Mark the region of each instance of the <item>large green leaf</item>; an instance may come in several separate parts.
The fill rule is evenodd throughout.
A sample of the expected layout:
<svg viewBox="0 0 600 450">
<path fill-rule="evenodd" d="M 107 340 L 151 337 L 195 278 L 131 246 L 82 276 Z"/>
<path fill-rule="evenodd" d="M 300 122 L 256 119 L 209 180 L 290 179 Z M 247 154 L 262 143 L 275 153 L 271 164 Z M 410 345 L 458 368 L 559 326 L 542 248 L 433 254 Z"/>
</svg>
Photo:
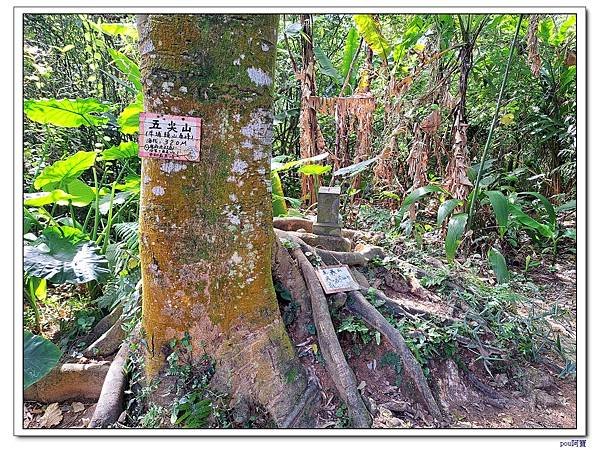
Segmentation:
<svg viewBox="0 0 600 450">
<path fill-rule="evenodd" d="M 546 197 L 539 193 L 534 191 L 524 192 L 518 194 L 521 195 L 527 195 L 532 196 L 536 198 L 541 202 L 543 206 L 546 211 L 548 218 L 548 224 L 552 230 L 556 227 L 556 212 L 554 207 L 551 203 Z"/>
<path fill-rule="evenodd" d="M 331 171 L 332 167 L 331 165 L 306 164 L 308 165 L 301 166 L 298 170 L 298 172 L 304 175 L 311 175 L 318 176 L 323 175 Z"/>
<path fill-rule="evenodd" d="M 505 259 L 501 252 L 493 247 L 488 251 L 488 260 L 495 274 L 498 283 L 501 284 L 505 283 L 509 281 L 510 275 L 506 263 Z"/>
<path fill-rule="evenodd" d="M 460 213 L 451 217 L 449 221 L 445 242 L 445 250 L 447 259 L 449 263 L 453 262 L 458 248 L 461 242 L 468 216 L 466 213 Z"/>
<path fill-rule="evenodd" d="M 354 176 L 361 172 L 365 170 L 371 165 L 379 159 L 375 157 L 370 159 L 353 164 L 349 166 L 344 167 L 337 170 L 333 173 L 333 176 L 350 177 Z"/>
<path fill-rule="evenodd" d="M 122 53 L 118 51 L 108 47 L 108 51 L 118 69 L 124 74 L 131 83 L 135 86 L 138 91 L 142 91 L 141 77 L 141 73 L 138 65 Z"/>
<path fill-rule="evenodd" d="M 285 201 L 281 180 L 277 172 L 278 171 L 272 171 L 271 174 L 272 195 L 272 199 L 273 215 L 274 217 L 287 216 L 288 212 L 287 207 Z"/>
<path fill-rule="evenodd" d="M 405 55 L 408 50 L 412 48 L 427 31 L 430 26 L 433 22 L 431 16 L 425 18 L 420 15 L 416 15 L 406 24 L 401 43 L 395 46 L 393 52 L 393 57 L 395 62 L 399 62 L 401 58 Z"/>
<path fill-rule="evenodd" d="M 133 23 L 103 23 L 99 25 L 100 30 L 106 34 L 114 36 L 117 35 L 130 37 L 132 39 L 137 41 L 138 37 L 138 33 L 136 25 Z"/>
<path fill-rule="evenodd" d="M 345 43 L 341 66 L 340 69 L 340 73 L 343 79 L 347 77 L 350 66 L 353 58 L 358 48 L 360 41 L 360 37 L 358 32 L 355 27 L 351 27 L 348 32 Z M 351 73 L 350 80 L 350 84 L 353 85 L 353 78 Z"/>
<path fill-rule="evenodd" d="M 24 194 L 24 206 L 33 206 L 38 207 L 47 205 L 55 203 L 59 201 L 67 201 L 74 197 L 61 189 L 56 189 L 50 192 L 46 192 L 28 193 Z"/>
<path fill-rule="evenodd" d="M 57 189 L 47 192 L 42 192 L 25 194 L 24 203 L 27 206 L 43 206 L 48 204 L 71 205 L 78 207 L 83 207 L 89 205 L 95 198 L 95 193 L 89 186 L 79 179 L 75 179 L 65 184 L 65 191 Z"/>
<path fill-rule="evenodd" d="M 44 169 L 34 182 L 34 188 L 39 189 L 44 188 L 44 190 L 49 190 L 58 187 L 63 187 L 69 182 L 77 178 L 86 170 L 93 166 L 95 162 L 96 153 L 92 151 L 88 152 L 80 151 L 64 160 L 60 160 L 49 166 Z"/>
<path fill-rule="evenodd" d="M 69 182 L 66 186 L 66 192 L 72 196 L 70 200 L 60 199 L 56 202 L 60 205 L 68 205 L 69 203 L 77 207 L 83 207 L 88 205 L 95 200 L 95 191 L 80 179 L 76 179 Z"/>
<path fill-rule="evenodd" d="M 518 205 L 513 204 L 509 204 L 509 212 L 512 217 L 522 225 L 526 228 L 537 233 L 537 234 L 550 239 L 553 235 L 553 231 L 546 225 L 540 223 L 525 213 L 523 211 Z"/>
<path fill-rule="evenodd" d="M 121 142 L 118 146 L 114 146 L 104 150 L 102 153 L 102 159 L 106 161 L 111 160 L 120 160 L 138 156 L 138 143 L 133 141 L 124 141 L 126 142 Z"/>
<path fill-rule="evenodd" d="M 25 329 L 24 334 L 24 341 L 23 345 L 24 355 L 23 361 L 24 389 L 26 389 L 40 380 L 50 372 L 57 364 L 62 354 L 61 350 L 53 343 L 41 336 L 35 335 Z"/>
<path fill-rule="evenodd" d="M 461 200 L 455 199 L 449 199 L 442 203 L 438 209 L 437 220 L 437 224 L 440 225 L 444 222 L 449 215 L 453 212 L 455 208 L 463 203 Z"/>
<path fill-rule="evenodd" d="M 50 124 L 63 127 L 98 126 L 107 122 L 108 118 L 97 115 L 110 110 L 110 106 L 102 103 L 93 98 L 86 98 L 84 99 L 63 99 L 59 100 L 55 99 L 43 100 L 25 100 L 24 105 L 24 112 L 29 119 L 35 122 L 46 124 Z"/>
<path fill-rule="evenodd" d="M 305 164 L 317 162 L 325 159 L 330 155 L 326 152 L 325 152 L 318 155 L 311 157 L 285 162 L 289 157 L 285 155 L 281 155 L 276 157 L 273 157 L 271 163 L 271 171 L 275 171 L 280 172 L 288 170 Z"/>
<path fill-rule="evenodd" d="M 509 204 L 508 200 L 504 194 L 498 191 L 486 191 L 485 193 L 489 200 L 492 206 L 499 229 L 500 236 L 502 237 L 506 231 L 508 224 L 508 214 Z"/>
<path fill-rule="evenodd" d="M 139 132 L 139 117 L 141 112 L 143 112 L 143 98 L 141 92 L 133 102 L 128 105 L 121 113 L 118 119 L 118 123 L 120 127 L 122 133 L 127 134 L 133 134 Z"/>
<path fill-rule="evenodd" d="M 558 46 L 562 44 L 566 38 L 569 31 L 576 23 L 576 15 L 568 15 L 564 22 L 559 26 L 558 30 L 554 36 L 552 43 L 553 45 Z"/>
<path fill-rule="evenodd" d="M 391 46 L 382 34 L 380 30 L 380 27 L 372 15 L 368 14 L 360 14 L 352 16 L 359 32 L 373 51 L 376 54 L 383 59 L 387 59 L 391 51 Z"/>
<path fill-rule="evenodd" d="M 445 192 L 440 186 L 436 185 L 428 185 L 416 189 L 406 196 L 401 205 L 398 215 L 401 217 L 407 212 L 411 205 L 418 201 L 428 194 L 435 192 Z"/>
<path fill-rule="evenodd" d="M 92 242 L 83 239 L 82 235 L 78 230 L 67 227 L 51 227 L 44 230 L 42 238 L 37 241 L 34 246 L 24 246 L 24 270 L 28 275 L 46 279 L 51 282 L 58 283 L 82 284 L 93 280 L 101 281 L 107 277 L 110 273 L 108 262 L 105 257 L 99 254 L 99 248 Z"/>
<path fill-rule="evenodd" d="M 342 84 L 344 80 L 340 74 L 327 56 L 319 46 L 315 45 L 314 48 L 314 54 L 322 73 L 334 79 L 338 85 Z"/>
</svg>

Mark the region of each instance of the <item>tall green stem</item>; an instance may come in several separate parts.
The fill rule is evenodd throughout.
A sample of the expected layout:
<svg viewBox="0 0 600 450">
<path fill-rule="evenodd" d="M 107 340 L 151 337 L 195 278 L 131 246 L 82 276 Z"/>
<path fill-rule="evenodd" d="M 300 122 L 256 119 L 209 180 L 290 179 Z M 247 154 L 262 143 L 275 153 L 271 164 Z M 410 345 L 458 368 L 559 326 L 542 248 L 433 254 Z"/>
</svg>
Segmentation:
<svg viewBox="0 0 600 450">
<path fill-rule="evenodd" d="M 39 308 L 37 304 L 37 300 L 35 292 L 34 279 L 30 277 L 27 282 L 29 294 L 29 299 L 31 307 L 34 313 L 34 317 L 35 325 L 34 323 L 36 333 L 41 334 L 41 316 Z"/>
<path fill-rule="evenodd" d="M 517 41 L 522 21 L 524 15 L 520 14 L 519 17 L 514 37 L 511 44 L 509 56 L 506 66 L 501 86 L 498 95 L 494 116 L 491 123 L 486 143 L 481 158 L 476 180 L 473 191 L 472 199 L 469 208 L 467 229 L 471 229 L 472 222 L 475 204 L 477 203 L 479 186 L 481 179 L 485 160 L 491 143 L 498 118 L 501 102 L 503 96 L 514 51 L 515 46 Z"/>
</svg>

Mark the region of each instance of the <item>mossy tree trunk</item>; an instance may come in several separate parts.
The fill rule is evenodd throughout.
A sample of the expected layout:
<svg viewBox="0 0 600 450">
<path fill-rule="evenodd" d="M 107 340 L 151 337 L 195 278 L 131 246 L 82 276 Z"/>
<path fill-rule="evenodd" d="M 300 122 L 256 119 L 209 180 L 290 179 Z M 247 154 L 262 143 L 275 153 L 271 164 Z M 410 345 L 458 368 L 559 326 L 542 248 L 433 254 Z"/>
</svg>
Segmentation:
<svg viewBox="0 0 600 450">
<path fill-rule="evenodd" d="M 190 334 L 195 356 L 209 355 L 217 362 L 213 385 L 229 393 L 235 402 L 260 404 L 270 412 L 276 423 L 281 424 L 306 386 L 306 379 L 281 319 L 271 277 L 271 242 L 273 238 L 269 172 L 272 135 L 272 84 L 275 60 L 277 16 L 267 15 L 140 15 L 138 21 L 145 108 L 147 112 L 199 117 L 203 120 L 201 159 L 198 163 L 155 159 L 143 159 L 140 221 L 143 294 L 143 329 L 148 348 L 146 372 L 148 378 L 160 377 L 164 372 L 169 340 Z"/>
</svg>

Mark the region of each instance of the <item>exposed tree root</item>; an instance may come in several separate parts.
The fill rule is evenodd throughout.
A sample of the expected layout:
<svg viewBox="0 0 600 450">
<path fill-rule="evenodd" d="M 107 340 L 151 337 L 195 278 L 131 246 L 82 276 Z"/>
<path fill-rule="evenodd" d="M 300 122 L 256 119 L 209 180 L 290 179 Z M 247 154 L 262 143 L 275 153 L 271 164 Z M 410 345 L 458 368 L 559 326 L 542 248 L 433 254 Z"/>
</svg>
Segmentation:
<svg viewBox="0 0 600 450">
<path fill-rule="evenodd" d="M 121 317 L 123 310 L 122 305 L 119 305 L 110 313 L 101 319 L 92 330 L 83 338 L 83 342 L 88 346 L 96 341 L 114 325 L 117 320 Z"/>
<path fill-rule="evenodd" d="M 319 394 L 318 384 L 313 380 L 309 380 L 307 387 L 303 394 L 293 409 L 288 416 L 282 423 L 280 427 L 283 428 L 293 428 L 298 426 L 298 424 L 309 423 L 309 419 L 303 417 L 311 412 L 314 407 L 317 403 L 316 398 Z"/>
<path fill-rule="evenodd" d="M 305 252 L 310 252 L 320 257 L 323 262 L 328 265 L 343 264 L 351 266 L 365 266 L 368 262 L 367 258 L 362 254 L 355 252 L 339 252 L 321 249 L 316 248 L 305 243 L 300 237 L 295 234 L 277 229 L 274 230 L 279 239 L 286 239 L 298 245 Z"/>
<path fill-rule="evenodd" d="M 320 349 L 323 355 L 326 369 L 333 381 L 340 396 L 348 408 L 348 415 L 353 426 L 359 428 L 366 428 L 370 427 L 372 420 L 371 416 L 357 388 L 356 378 L 345 358 L 332 323 L 326 298 L 316 275 L 313 267 L 300 248 L 296 248 L 291 252 L 298 262 L 310 294 L 313 317 Z"/>
<path fill-rule="evenodd" d="M 122 321 L 120 317 L 109 329 L 83 351 L 83 355 L 87 357 L 101 357 L 113 354 L 119 347 L 125 338 L 126 334 L 122 327 Z"/>
<path fill-rule="evenodd" d="M 371 287 L 370 291 L 378 300 L 383 301 L 390 312 L 396 316 L 402 316 L 415 320 L 420 317 L 429 320 L 437 320 L 444 324 L 462 322 L 462 320 L 449 316 L 420 309 L 404 304 L 398 300 L 387 297 L 384 293 Z M 494 354 L 504 356 L 506 352 L 499 348 L 488 345 L 460 335 L 456 335 L 456 342 L 466 348 L 477 348 L 481 354 L 488 355 Z M 363 288 L 362 292 L 366 294 L 369 290 Z"/>
<path fill-rule="evenodd" d="M 319 257 L 325 265 L 344 264 L 355 266 L 367 264 L 368 258 L 357 252 L 336 252 L 318 249 L 306 243 L 295 233 L 274 229 L 279 239 L 286 239 L 296 245 L 296 249 L 289 249 L 299 266 L 305 283 L 300 287 L 294 285 L 288 278 L 297 276 L 293 269 L 284 269 L 288 276 L 287 284 L 292 286 L 301 295 L 308 293 L 320 348 L 324 358 L 326 368 L 333 381 L 340 396 L 348 406 L 349 415 L 354 427 L 370 426 L 371 417 L 356 386 L 356 378 L 346 361 L 333 326 L 326 297 L 316 276 L 314 268 L 304 253 L 310 252 Z M 351 311 L 384 336 L 402 360 L 405 377 L 421 402 L 435 419 L 442 422 L 444 418 L 443 412 L 436 400 L 425 378 L 422 370 L 398 330 L 392 326 L 378 310 L 366 300 L 360 292 L 355 291 L 348 293 L 349 300 L 345 306 Z M 378 299 L 383 300 L 392 313 L 415 319 L 419 317 L 432 318 L 448 322 L 453 322 L 458 320 L 450 316 L 443 316 L 406 305 L 388 297 L 382 291 L 370 289 Z M 276 257 L 279 261 L 284 260 L 282 248 L 278 247 Z M 368 288 L 368 281 L 363 277 L 360 283 L 365 293 Z M 274 274 L 282 269 L 276 269 Z"/>
<path fill-rule="evenodd" d="M 285 231 L 295 231 L 303 230 L 308 233 L 312 233 L 314 223 L 312 220 L 298 217 L 276 217 L 272 219 L 274 228 Z M 367 236 L 363 231 L 344 228 L 342 230 L 342 236 L 355 242 L 359 239 L 363 239 Z"/>
<path fill-rule="evenodd" d="M 284 248 L 279 239 L 274 239 L 274 247 L 272 253 L 272 275 L 276 283 L 278 283 L 288 291 L 300 307 L 298 318 L 302 326 L 310 322 L 311 314 L 310 295 L 302 277 L 300 270 L 288 251 Z"/>
<path fill-rule="evenodd" d="M 105 361 L 87 364 L 81 364 L 67 363 L 57 367 L 42 379 L 24 391 L 24 400 L 45 403 L 59 402 L 69 400 L 80 400 L 95 401 L 99 398 L 103 383 L 109 368 L 110 363 Z"/>
<path fill-rule="evenodd" d="M 126 376 L 124 368 L 129 352 L 129 346 L 127 342 L 123 342 L 120 349 L 111 364 L 102 386 L 102 389 L 93 415 L 87 428 L 105 428 L 115 423 L 118 419 L 123 409 L 124 392 L 126 387 Z"/>
<path fill-rule="evenodd" d="M 505 408 L 510 401 L 508 398 L 504 397 L 478 379 L 472 372 L 466 370 L 466 379 L 479 391 L 484 394 L 483 401 L 489 404 L 498 408 Z"/>
<path fill-rule="evenodd" d="M 421 369 L 410 350 L 407 346 L 400 332 L 387 321 L 384 316 L 357 291 L 348 292 L 349 301 L 345 304 L 347 308 L 362 319 L 369 325 L 381 333 L 393 347 L 402 359 L 402 366 L 404 372 L 412 382 L 422 401 L 433 417 L 440 421 L 443 419 L 441 411 L 433 396 Z"/>
<path fill-rule="evenodd" d="M 390 298 L 381 291 L 373 288 L 369 289 L 371 290 L 363 289 L 363 293 L 369 291 L 379 300 L 385 302 L 385 305 L 394 315 L 398 315 L 408 317 L 414 320 L 420 316 L 429 319 L 438 319 L 442 321 L 457 322 L 457 319 L 449 316 L 436 314 L 404 304 L 397 300 Z"/>
<path fill-rule="evenodd" d="M 313 229 L 313 221 L 307 219 L 296 217 L 276 217 L 272 219 L 274 228 L 286 231 L 297 231 L 301 229 L 305 230 L 307 232 L 312 233 Z"/>
</svg>

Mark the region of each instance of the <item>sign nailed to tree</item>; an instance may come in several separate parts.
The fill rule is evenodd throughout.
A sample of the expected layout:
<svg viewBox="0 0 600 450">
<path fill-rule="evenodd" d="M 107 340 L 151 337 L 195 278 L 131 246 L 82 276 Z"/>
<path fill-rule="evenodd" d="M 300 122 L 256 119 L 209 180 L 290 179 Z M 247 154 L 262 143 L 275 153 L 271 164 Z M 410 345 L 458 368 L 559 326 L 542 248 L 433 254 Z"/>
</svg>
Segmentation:
<svg viewBox="0 0 600 450">
<path fill-rule="evenodd" d="M 351 291 L 360 290 L 360 286 L 355 281 L 351 274 L 347 265 L 336 265 L 316 269 L 316 274 L 322 286 L 325 293 L 328 294 Z"/>
<path fill-rule="evenodd" d="M 140 113 L 139 152 L 140 157 L 190 161 L 199 161 L 201 148 L 202 122 L 201 118 L 179 116 L 151 113 Z"/>
</svg>

